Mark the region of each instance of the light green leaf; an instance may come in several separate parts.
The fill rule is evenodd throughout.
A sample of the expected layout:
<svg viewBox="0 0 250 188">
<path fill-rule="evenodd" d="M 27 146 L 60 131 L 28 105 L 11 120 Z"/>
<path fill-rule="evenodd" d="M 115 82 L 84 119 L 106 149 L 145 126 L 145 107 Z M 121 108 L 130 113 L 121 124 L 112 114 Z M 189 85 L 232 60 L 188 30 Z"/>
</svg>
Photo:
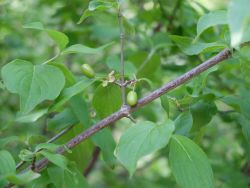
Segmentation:
<svg viewBox="0 0 250 188">
<path fill-rule="evenodd" d="M 30 22 L 32 23 L 28 23 L 22 26 L 24 27 L 22 28 L 31 29 L 44 30 L 45 29 L 42 23 L 40 22 Z"/>
<path fill-rule="evenodd" d="M 7 88 L 10 92 L 19 94 L 20 98 L 20 108 L 22 113 L 27 113 L 31 111 L 36 105 L 45 100 L 52 100 L 56 98 L 60 93 L 60 92 L 64 86 L 65 81 L 63 73 L 56 67 L 49 65 L 34 65 L 27 61 L 17 59 L 9 63 L 2 68 L 2 75 L 4 83 Z"/>
<path fill-rule="evenodd" d="M 28 171 L 18 175 L 12 174 L 6 176 L 6 179 L 10 182 L 17 185 L 23 185 L 28 183 L 40 177 L 40 174 L 32 171 L 33 170 L 30 170 Z"/>
<path fill-rule="evenodd" d="M 64 89 L 58 99 L 56 104 L 51 107 L 50 111 L 54 111 L 61 107 L 64 104 L 74 96 L 80 93 L 81 93 L 96 81 L 97 80 L 91 79 L 82 79 L 73 85 L 69 87 Z"/>
<path fill-rule="evenodd" d="M 175 133 L 178 134 L 184 135 L 188 133 L 191 130 L 193 122 L 192 113 L 191 115 L 190 111 L 188 111 L 181 113 L 175 120 L 175 131 L 176 129 Z"/>
<path fill-rule="evenodd" d="M 32 161 L 35 156 L 35 154 L 31 151 L 27 149 L 22 149 L 19 154 L 19 156 L 18 154 L 19 158 L 23 161 L 28 161 L 28 162 Z"/>
<path fill-rule="evenodd" d="M 62 71 L 65 77 L 66 82 L 65 87 L 68 87 L 73 85 L 73 83 L 74 85 L 76 81 L 74 76 L 70 69 L 65 65 L 61 63 L 53 62 L 53 65 L 58 68 Z"/>
<path fill-rule="evenodd" d="M 174 135 L 176 136 L 172 136 L 170 147 L 169 160 L 171 169 L 173 173 L 180 188 L 214 188 L 214 181 L 212 169 L 209 163 L 208 159 L 206 155 L 194 142 L 187 138 L 183 136 L 179 135 Z"/>
<path fill-rule="evenodd" d="M 60 50 L 63 50 L 65 48 L 69 41 L 68 37 L 63 33 L 58 31 L 49 29 L 45 29 L 42 23 L 38 22 L 31 22 L 33 23 L 26 24 L 23 26 L 24 28 L 33 29 L 41 30 L 47 32 L 47 33 L 51 38 L 58 46 Z"/>
<path fill-rule="evenodd" d="M 48 34 L 56 43 L 59 47 L 60 50 L 63 50 L 65 48 L 69 41 L 68 37 L 63 33 L 55 30 L 45 29 L 47 30 L 45 30 Z"/>
<path fill-rule="evenodd" d="M 40 143 L 42 144 L 38 144 L 35 148 L 35 151 L 39 151 L 40 150 L 45 149 L 51 152 L 55 152 L 56 150 L 60 145 L 52 143 Z"/>
<path fill-rule="evenodd" d="M 55 166 L 54 166 L 47 168 L 48 175 L 50 180 L 55 186 L 57 188 L 61 188 L 63 184 L 64 178 L 64 170 L 59 167 Z"/>
<path fill-rule="evenodd" d="M 172 41 L 176 43 L 177 45 L 185 54 L 190 55 L 196 55 L 205 52 L 214 51 L 222 49 L 223 49 L 227 46 L 225 44 L 217 43 L 218 42 L 211 43 L 193 42 L 193 39 L 188 37 L 173 35 L 170 36 L 170 37 Z"/>
<path fill-rule="evenodd" d="M 227 18 L 227 11 L 222 10 L 218 10 L 218 11 L 211 12 L 202 16 L 199 20 L 197 26 L 197 37 L 195 38 L 198 38 L 202 33 L 203 32 L 210 27 L 215 26 L 221 24 L 226 24 L 228 23 Z"/>
<path fill-rule="evenodd" d="M 67 165 L 68 165 L 68 161 L 67 158 L 62 155 L 58 154 L 51 153 L 43 150 L 38 153 L 42 154 L 45 157 L 51 162 L 56 165 L 65 170 L 68 170 Z"/>
<path fill-rule="evenodd" d="M 101 85 L 98 86 L 94 94 L 93 101 L 93 107 L 94 107 L 96 111 L 98 116 L 101 118 L 103 118 L 111 114 L 116 111 L 121 107 L 122 103 L 122 98 L 121 89 L 116 85 L 111 84 L 106 87 L 104 87 Z"/>
<path fill-rule="evenodd" d="M 231 46 L 234 47 L 238 47 L 241 43 L 246 33 L 246 29 L 250 24 L 250 13 L 249 9 L 250 5 L 250 0 L 232 0 L 229 5 L 228 12 L 228 19 L 231 36 Z"/>
<path fill-rule="evenodd" d="M 87 10 L 85 10 L 80 18 L 80 19 L 77 24 L 79 24 L 83 22 L 87 17 L 96 15 L 98 13 L 102 11 L 105 11 L 110 9 L 111 8 L 116 8 L 118 7 L 118 3 L 116 2 L 109 2 L 102 0 L 94 0 L 90 1 L 90 2 Z"/>
<path fill-rule="evenodd" d="M 170 138 L 174 130 L 174 124 L 171 120 L 167 120 L 166 122 L 160 125 L 157 125 L 152 122 L 146 121 L 137 123 L 133 126 L 129 128 L 125 131 L 120 139 L 115 151 L 115 154 L 119 161 L 124 165 L 131 175 L 133 174 L 136 168 L 137 162 L 140 158 L 151 153 L 155 152 L 160 149 L 164 147 L 168 144 Z"/>
<path fill-rule="evenodd" d="M 16 173 L 15 161 L 12 156 L 9 152 L 5 150 L 1 150 L 0 153 L 0 176 L 3 175 L 14 173 Z"/>
<path fill-rule="evenodd" d="M 35 122 L 44 115 L 48 112 L 48 108 L 46 108 L 44 109 L 38 110 L 25 115 L 19 114 L 17 114 L 17 117 L 15 121 L 23 123 L 28 123 Z"/>
<path fill-rule="evenodd" d="M 89 188 L 89 186 L 86 180 L 82 174 L 76 167 L 75 165 L 71 165 L 70 168 L 71 173 L 67 171 L 64 172 L 64 179 L 63 184 L 64 186 L 62 187 L 69 188 Z"/>
<path fill-rule="evenodd" d="M 76 44 L 69 47 L 65 49 L 62 53 L 63 54 L 81 53 L 86 54 L 95 54 L 99 53 L 109 46 L 115 43 L 112 42 L 107 44 L 106 44 L 102 46 L 96 48 L 92 48 L 81 44 Z"/>
<path fill-rule="evenodd" d="M 160 97 L 161 103 L 161 105 L 166 112 L 169 118 L 170 111 L 170 107 L 169 100 L 167 95 L 164 95 Z"/>
</svg>

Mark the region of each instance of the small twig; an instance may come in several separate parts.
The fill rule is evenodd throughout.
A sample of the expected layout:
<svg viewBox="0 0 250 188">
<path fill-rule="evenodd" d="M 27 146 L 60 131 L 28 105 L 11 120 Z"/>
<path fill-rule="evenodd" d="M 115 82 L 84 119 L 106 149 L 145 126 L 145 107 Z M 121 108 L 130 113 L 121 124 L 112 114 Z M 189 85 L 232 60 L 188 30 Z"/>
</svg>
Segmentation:
<svg viewBox="0 0 250 188">
<path fill-rule="evenodd" d="M 122 86 L 121 84 L 122 94 L 122 101 L 124 106 L 126 103 L 126 87 L 124 85 L 125 80 L 124 71 L 124 66 L 125 68 L 124 63 L 125 63 L 124 60 L 124 39 L 125 35 L 123 26 L 122 19 L 121 7 L 119 5 L 118 14 L 118 19 L 120 31 L 120 55 L 121 71 L 121 82 Z"/>
<path fill-rule="evenodd" d="M 36 155 L 34 154 L 31 165 L 31 170 L 34 171 L 35 171 L 36 166 L 35 162 L 36 164 Z"/>
<path fill-rule="evenodd" d="M 125 81 L 122 85 L 122 83 L 118 81 L 114 82 L 116 84 L 121 87 L 124 87 L 122 86 L 127 87 L 129 85 L 130 85 L 134 84 L 138 81 L 134 79 L 130 80 L 125 80 Z"/>
<path fill-rule="evenodd" d="M 128 114 L 126 117 L 130 119 L 133 123 L 136 123 L 136 118 L 135 120 L 131 114 Z"/>
<path fill-rule="evenodd" d="M 98 159 L 100 152 L 101 151 L 99 147 L 95 147 L 95 148 L 92 154 L 92 157 L 89 163 L 85 169 L 83 173 L 84 176 L 87 177 L 94 167 Z"/>
</svg>

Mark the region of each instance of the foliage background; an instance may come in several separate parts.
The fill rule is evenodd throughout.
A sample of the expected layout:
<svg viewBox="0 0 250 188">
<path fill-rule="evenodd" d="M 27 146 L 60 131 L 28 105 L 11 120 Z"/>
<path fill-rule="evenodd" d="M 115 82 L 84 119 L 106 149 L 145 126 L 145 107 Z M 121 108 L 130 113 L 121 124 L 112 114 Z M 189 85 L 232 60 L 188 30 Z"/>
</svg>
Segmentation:
<svg viewBox="0 0 250 188">
<path fill-rule="evenodd" d="M 183 110 L 190 109 L 194 120 L 193 127 L 189 136 L 200 145 L 208 156 L 213 168 L 217 187 L 248 187 L 249 181 L 249 154 L 248 150 L 249 122 L 249 105 L 244 105 L 249 103 L 249 68 L 244 61 L 240 61 L 239 55 L 235 54 L 234 58 L 201 75 L 185 85 L 168 94 L 170 106 L 169 118 L 175 120 Z M 117 16 L 114 12 L 103 12 L 87 19 L 81 24 L 76 24 L 82 13 L 88 6 L 88 1 L 77 0 L 71 1 L 63 0 L 59 1 L 41 0 L 16 0 L 8 1 L 0 0 L 0 67 L 17 58 L 28 60 L 35 64 L 39 64 L 54 56 L 57 51 L 55 45 L 45 33 L 34 30 L 30 30 L 22 28 L 24 24 L 36 21 L 42 22 L 48 28 L 58 30 L 66 34 L 70 40 L 69 45 L 79 43 L 93 47 L 97 47 L 115 40 L 115 44 L 96 55 L 85 55 L 79 54 L 62 57 L 57 61 L 66 65 L 74 74 L 77 78 L 82 76 L 78 69 L 82 63 L 90 63 L 96 72 L 107 75 L 114 67 L 120 52 L 119 45 L 119 31 Z M 151 87 L 146 83 L 140 83 L 136 89 L 140 97 L 178 76 L 207 59 L 220 50 L 216 50 L 194 56 L 188 56 L 183 53 L 170 38 L 169 35 L 175 35 L 195 37 L 198 19 L 204 14 L 212 10 L 226 9 L 229 1 L 197 1 L 171 0 L 145 1 L 138 0 L 126 2 L 123 8 L 123 12 L 129 23 L 126 27 L 126 33 L 125 56 L 128 74 L 131 78 L 142 63 L 157 45 L 164 45 L 164 47 L 157 49 L 144 68 L 136 76 L 148 78 L 153 82 Z M 138 169 L 132 179 L 125 170 L 116 160 L 114 169 L 109 168 L 101 158 L 87 179 L 91 187 L 114 187 L 118 188 L 127 187 L 177 187 L 173 176 L 169 167 L 167 155 L 169 148 L 167 147 L 140 160 Z M 0 92 L 0 139 L 14 136 L 13 141 L 2 147 L 9 149 L 17 162 L 20 149 L 34 147 L 36 143 L 45 140 L 34 135 L 42 135 L 46 138 L 50 138 L 56 131 L 48 131 L 47 127 L 51 120 L 51 114 L 46 114 L 34 122 L 21 122 L 15 119 L 20 106 L 18 96 L 11 94 L 3 88 Z M 160 122 L 166 118 L 166 113 L 162 107 L 159 99 L 135 113 L 134 116 L 138 121 L 145 120 Z M 69 157 L 77 162 L 80 171 L 83 171 L 91 157 L 94 143 L 88 140 L 73 150 Z M 199 39 L 204 42 L 222 41 L 228 44 L 228 28 L 224 26 L 217 26 L 207 30 Z M 84 111 L 91 115 L 94 111 L 92 100 L 97 84 L 95 84 L 82 94 L 87 107 Z M 123 130 L 133 124 L 127 119 L 123 119 L 112 126 L 114 139 L 118 141 Z M 73 130 L 57 142 L 62 143 L 75 135 L 83 129 L 81 123 Z M 47 101 L 38 106 L 36 110 L 42 109 L 51 103 Z M 101 117 L 95 116 L 91 121 L 96 122 Z M 33 135 L 34 141 L 29 145 L 28 140 Z"/>
</svg>

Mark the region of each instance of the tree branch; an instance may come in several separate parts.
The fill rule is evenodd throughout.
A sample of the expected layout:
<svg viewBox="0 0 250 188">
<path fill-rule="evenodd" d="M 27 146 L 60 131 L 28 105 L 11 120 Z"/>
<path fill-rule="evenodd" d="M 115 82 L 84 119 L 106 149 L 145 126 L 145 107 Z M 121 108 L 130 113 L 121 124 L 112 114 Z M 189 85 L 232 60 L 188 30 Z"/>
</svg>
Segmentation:
<svg viewBox="0 0 250 188">
<path fill-rule="evenodd" d="M 140 99 L 135 107 L 131 107 L 126 105 L 121 107 L 121 109 L 100 121 L 91 127 L 70 140 L 70 141 L 64 145 L 66 146 L 58 147 L 57 152 L 61 154 L 65 152 L 66 148 L 65 147 L 69 148 L 69 149 L 73 148 L 88 138 L 102 129 L 106 127 L 120 119 L 124 117 L 126 117 L 132 112 L 133 112 L 163 95 L 173 89 L 183 84 L 192 78 L 199 75 L 201 73 L 221 62 L 231 57 L 231 52 L 229 49 L 225 49 L 216 55 L 205 62 L 194 68 L 186 73 L 164 85 L 161 88 L 157 89 L 151 93 L 141 99 Z M 47 165 L 49 161 L 45 158 L 42 159 L 36 163 L 36 167 L 35 171 L 40 172 Z"/>
<path fill-rule="evenodd" d="M 84 171 L 83 174 L 86 178 L 92 170 L 95 165 L 95 163 L 96 163 L 99 156 L 100 152 L 101 151 L 99 147 L 95 147 L 95 148 L 92 154 L 92 157 L 88 165 Z"/>
</svg>

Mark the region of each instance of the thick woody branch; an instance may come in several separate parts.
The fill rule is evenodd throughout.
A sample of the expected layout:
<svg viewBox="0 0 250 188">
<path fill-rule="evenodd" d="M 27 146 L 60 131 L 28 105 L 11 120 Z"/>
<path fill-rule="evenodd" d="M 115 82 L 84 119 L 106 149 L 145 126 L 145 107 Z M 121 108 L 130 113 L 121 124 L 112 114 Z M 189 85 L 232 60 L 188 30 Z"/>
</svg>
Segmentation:
<svg viewBox="0 0 250 188">
<path fill-rule="evenodd" d="M 184 74 L 172 81 L 164 85 L 160 88 L 150 93 L 146 96 L 139 100 L 136 106 L 135 107 L 131 107 L 126 105 L 124 106 L 118 111 L 105 118 L 86 130 L 70 140 L 69 142 L 65 144 L 65 146 L 61 147 L 58 148 L 57 153 L 64 153 L 66 149 L 65 147 L 69 148 L 69 149 L 73 148 L 88 138 L 102 129 L 106 127 L 120 119 L 124 117 L 128 117 L 131 112 L 135 111 L 140 108 L 158 98 L 166 93 L 183 84 L 192 78 L 199 75 L 201 73 L 221 62 L 231 57 L 231 51 L 228 49 L 224 50 L 205 62 L 196 67 Z M 35 167 L 36 167 L 35 171 L 39 172 L 40 171 L 48 164 L 48 160 L 45 158 L 36 163 Z"/>
</svg>

